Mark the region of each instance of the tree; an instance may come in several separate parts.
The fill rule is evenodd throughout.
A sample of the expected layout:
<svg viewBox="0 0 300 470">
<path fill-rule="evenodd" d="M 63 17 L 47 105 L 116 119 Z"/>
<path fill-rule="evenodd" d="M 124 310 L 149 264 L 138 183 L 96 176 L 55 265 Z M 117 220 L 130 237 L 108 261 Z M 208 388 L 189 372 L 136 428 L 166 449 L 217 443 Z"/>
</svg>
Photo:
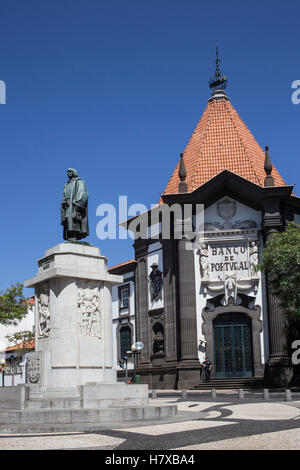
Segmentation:
<svg viewBox="0 0 300 470">
<path fill-rule="evenodd" d="M 271 234 L 264 248 L 261 262 L 258 266 L 258 269 L 265 271 L 268 277 L 268 281 L 271 289 L 279 299 L 281 307 L 285 310 L 290 320 L 296 320 L 300 319 L 300 225 L 293 222 L 288 225 L 285 232 Z"/>
<path fill-rule="evenodd" d="M 28 312 L 28 305 L 25 298 L 23 294 L 23 284 L 17 282 L 14 286 L 13 283 L 10 288 L 8 288 L 3 292 L 2 290 L 0 293 L 0 324 L 7 326 L 10 325 L 17 325 L 19 320 L 21 320 Z"/>
</svg>

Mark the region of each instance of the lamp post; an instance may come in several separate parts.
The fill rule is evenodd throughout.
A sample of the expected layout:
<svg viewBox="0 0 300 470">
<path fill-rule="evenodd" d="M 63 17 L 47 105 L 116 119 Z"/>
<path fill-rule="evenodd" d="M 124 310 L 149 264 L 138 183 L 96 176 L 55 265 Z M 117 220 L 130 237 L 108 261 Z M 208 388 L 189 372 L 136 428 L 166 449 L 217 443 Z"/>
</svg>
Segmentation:
<svg viewBox="0 0 300 470">
<path fill-rule="evenodd" d="M 134 384 L 136 384 L 136 367 L 137 365 L 136 356 L 141 353 L 141 352 L 144 348 L 144 344 L 141 342 L 137 342 L 133 344 L 132 343 L 131 350 L 132 355 L 133 353 L 134 359 Z"/>
</svg>

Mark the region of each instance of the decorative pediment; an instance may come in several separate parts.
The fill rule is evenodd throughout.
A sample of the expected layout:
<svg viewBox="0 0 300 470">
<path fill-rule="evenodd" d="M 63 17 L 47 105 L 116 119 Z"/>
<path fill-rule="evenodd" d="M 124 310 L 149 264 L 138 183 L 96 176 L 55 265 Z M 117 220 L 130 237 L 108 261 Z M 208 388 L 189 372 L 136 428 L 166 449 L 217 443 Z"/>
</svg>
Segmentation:
<svg viewBox="0 0 300 470">
<path fill-rule="evenodd" d="M 257 230 L 244 230 L 236 233 L 229 233 L 223 232 L 217 236 L 206 236 L 198 240 L 198 249 L 196 253 L 199 255 L 199 266 L 201 278 L 201 283 L 204 295 L 209 294 L 212 296 L 218 295 L 222 293 L 224 297 L 224 305 L 228 305 L 231 301 L 237 305 L 238 294 L 252 292 L 256 297 L 259 281 L 259 276 L 255 269 L 258 262 L 258 249 Z"/>
</svg>

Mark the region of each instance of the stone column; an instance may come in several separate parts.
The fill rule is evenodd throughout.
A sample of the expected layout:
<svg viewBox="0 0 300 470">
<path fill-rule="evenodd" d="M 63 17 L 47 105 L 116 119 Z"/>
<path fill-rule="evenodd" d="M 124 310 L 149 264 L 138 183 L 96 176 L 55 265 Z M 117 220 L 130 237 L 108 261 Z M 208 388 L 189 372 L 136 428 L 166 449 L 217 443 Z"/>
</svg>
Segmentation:
<svg viewBox="0 0 300 470">
<path fill-rule="evenodd" d="M 189 249 L 186 241 L 183 239 L 178 242 L 179 276 L 179 304 L 180 326 L 180 360 L 178 366 L 178 388 L 190 388 L 200 383 L 200 366 L 198 357 L 197 342 L 197 315 L 196 306 L 195 281 L 194 251 Z"/>
<path fill-rule="evenodd" d="M 269 274 L 266 278 L 268 311 L 269 333 L 269 359 L 267 365 L 267 375 L 273 380 L 274 385 L 285 386 L 291 381 L 293 374 L 293 369 L 291 360 L 287 353 L 287 320 L 285 312 L 280 306 L 280 302 L 278 298 L 271 289 L 270 284 L 270 278 L 273 274 Z M 277 232 L 274 229 L 266 232 L 267 240 L 271 233 Z"/>
<path fill-rule="evenodd" d="M 137 239 L 134 244 L 136 261 L 137 261 L 135 276 L 135 324 L 136 334 L 135 341 L 140 341 L 144 343 L 144 348 L 138 358 L 137 373 L 141 375 L 142 381 L 151 384 L 151 374 L 150 376 L 151 366 L 150 356 L 151 352 L 150 329 L 148 310 L 148 290 L 147 267 L 147 250 L 148 246 L 146 241 L 141 239 Z"/>
</svg>

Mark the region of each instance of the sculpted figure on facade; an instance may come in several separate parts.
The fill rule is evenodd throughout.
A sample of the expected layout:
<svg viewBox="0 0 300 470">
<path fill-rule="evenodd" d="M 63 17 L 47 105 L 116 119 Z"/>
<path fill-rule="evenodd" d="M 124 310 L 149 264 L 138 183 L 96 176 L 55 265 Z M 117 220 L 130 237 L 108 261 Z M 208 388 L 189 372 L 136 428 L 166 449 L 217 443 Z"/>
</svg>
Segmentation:
<svg viewBox="0 0 300 470">
<path fill-rule="evenodd" d="M 39 321 L 38 319 L 39 327 L 39 336 L 42 337 L 48 337 L 50 333 L 50 297 L 49 286 L 47 285 L 42 287 L 41 291 L 38 297 L 38 315 Z"/>
<path fill-rule="evenodd" d="M 201 276 L 202 277 L 206 278 L 209 277 L 209 266 L 208 249 L 208 245 L 204 243 L 203 243 L 198 250 L 200 258 L 199 260 L 200 264 L 200 268 Z"/>
<path fill-rule="evenodd" d="M 258 247 L 257 242 L 253 241 L 250 242 L 249 251 L 249 263 L 250 275 L 253 276 L 256 274 L 255 267 L 257 266 L 258 262 Z"/>
<path fill-rule="evenodd" d="M 236 304 L 237 298 L 237 283 L 236 274 L 227 274 L 224 280 L 224 286 L 225 296 L 224 301 L 225 299 L 225 305 L 227 305 L 230 303 L 230 299 L 232 299 L 233 303 Z"/>
<path fill-rule="evenodd" d="M 89 281 L 81 281 L 78 286 L 78 296 L 79 322 L 82 336 L 87 336 L 101 338 L 101 318 L 100 295 L 99 286 Z"/>
<path fill-rule="evenodd" d="M 158 269 L 158 265 L 155 263 L 151 265 L 152 271 L 149 276 L 149 282 L 150 294 L 151 302 L 157 301 L 161 299 L 162 299 L 162 287 L 163 283 L 162 276 L 162 272 Z"/>
</svg>

